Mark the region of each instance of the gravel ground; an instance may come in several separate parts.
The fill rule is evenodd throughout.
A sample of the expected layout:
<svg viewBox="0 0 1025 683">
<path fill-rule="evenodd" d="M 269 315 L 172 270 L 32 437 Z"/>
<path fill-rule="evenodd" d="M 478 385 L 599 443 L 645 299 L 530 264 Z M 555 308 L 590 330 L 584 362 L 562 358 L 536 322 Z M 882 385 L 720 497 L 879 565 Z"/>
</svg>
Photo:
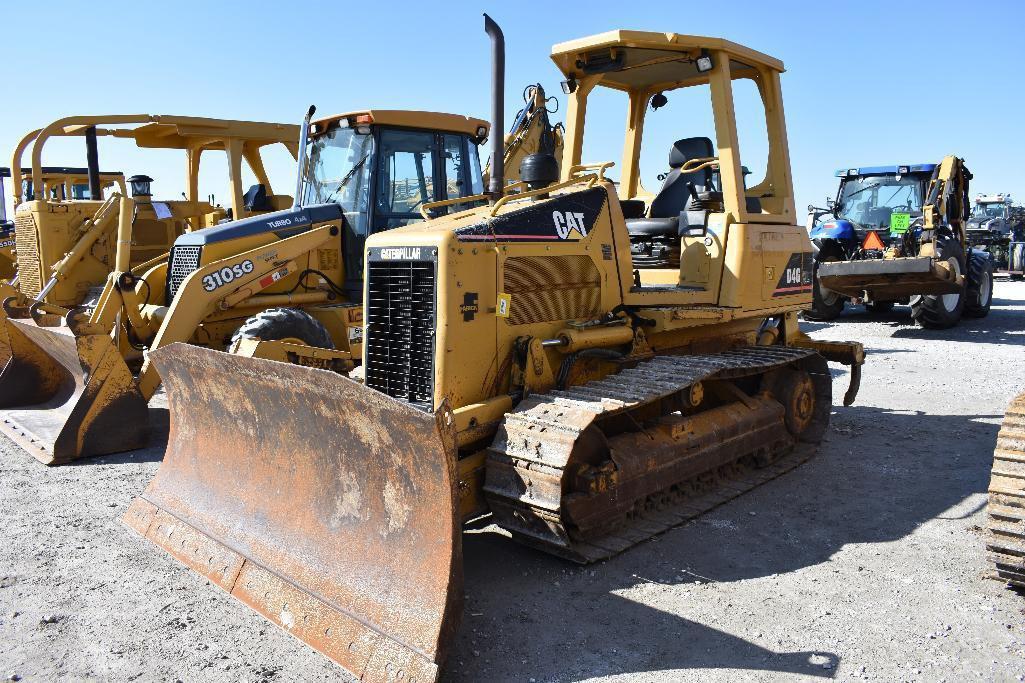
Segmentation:
<svg viewBox="0 0 1025 683">
<path fill-rule="evenodd" d="M 911 327 L 906 307 L 879 318 L 852 311 L 835 324 L 808 324 L 808 330 L 821 339 L 860 339 L 870 354 L 856 406 L 835 409 L 827 440 L 811 462 L 693 522 L 595 567 L 579 568 L 520 547 L 491 527 L 465 533 L 466 599 L 464 622 L 445 674 L 450 681 L 615 681 L 861 679 L 892 681 L 1025 680 L 1025 599 L 982 577 L 986 567 L 981 533 L 992 447 L 1005 405 L 1025 384 L 1021 370 L 1025 337 L 1025 283 L 997 282 L 992 315 L 941 333 Z M 331 663 L 128 532 L 118 521 L 132 497 L 141 491 L 160 463 L 161 447 L 48 470 L 0 437 L 0 675 L 31 681 L 324 681 L 347 680 Z M 846 372 L 836 372 L 834 396 L 846 389 Z M 166 423 L 166 412 L 154 407 L 155 418 Z"/>
</svg>

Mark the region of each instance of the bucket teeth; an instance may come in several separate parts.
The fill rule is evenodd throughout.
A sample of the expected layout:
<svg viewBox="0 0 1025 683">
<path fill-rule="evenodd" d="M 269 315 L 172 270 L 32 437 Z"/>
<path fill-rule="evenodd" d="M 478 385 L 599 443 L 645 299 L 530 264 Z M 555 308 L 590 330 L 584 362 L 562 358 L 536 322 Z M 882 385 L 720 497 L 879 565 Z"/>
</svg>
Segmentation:
<svg viewBox="0 0 1025 683">
<path fill-rule="evenodd" d="M 454 439 L 449 411 L 423 412 L 331 372 L 176 344 L 149 355 L 164 382 L 170 415 L 168 447 L 160 469 L 143 494 L 132 503 L 123 521 L 129 527 L 299 639 L 331 658 L 362 680 L 434 681 L 461 612 L 462 570 Z"/>
<path fill-rule="evenodd" d="M 146 445 L 148 434 L 148 409 L 131 373 L 111 339 L 105 335 L 74 336 L 67 328 L 42 328 L 28 321 L 5 319 L 5 326 L 12 356 L 0 373 L 0 429 L 46 465 L 62 464 L 82 457 L 132 450 Z"/>
</svg>

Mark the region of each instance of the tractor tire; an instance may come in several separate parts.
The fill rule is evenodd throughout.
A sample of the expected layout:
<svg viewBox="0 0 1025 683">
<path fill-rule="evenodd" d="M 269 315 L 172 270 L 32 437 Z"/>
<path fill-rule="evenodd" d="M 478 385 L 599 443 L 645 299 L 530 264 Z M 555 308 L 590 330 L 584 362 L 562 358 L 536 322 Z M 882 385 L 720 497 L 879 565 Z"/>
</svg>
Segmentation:
<svg viewBox="0 0 1025 683">
<path fill-rule="evenodd" d="M 845 297 L 827 289 L 824 293 L 820 287 L 817 273 L 819 260 L 815 260 L 813 275 L 813 301 L 810 309 L 805 309 L 802 314 L 805 319 L 812 321 L 828 321 L 836 319 L 843 312 L 845 305 Z"/>
<path fill-rule="evenodd" d="M 968 281 L 966 285 L 966 298 L 964 310 L 964 315 L 973 318 L 982 318 L 987 316 L 991 308 L 993 293 L 994 265 L 988 253 L 977 251 L 971 251 L 968 261 Z"/>
<path fill-rule="evenodd" d="M 1025 271 L 1025 243 L 1017 242 L 1012 242 L 1009 247 L 1009 254 L 1008 258 L 1009 264 L 1009 270 L 1014 271 Z M 1010 276 L 1012 280 L 1021 280 L 1023 276 L 1017 273 Z"/>
<path fill-rule="evenodd" d="M 911 317 L 920 326 L 927 329 L 946 329 L 956 326 L 960 320 L 964 311 L 966 300 L 966 293 L 964 287 L 960 292 L 944 295 L 916 295 L 911 298 Z M 951 238 L 938 244 L 938 260 L 955 262 L 958 275 L 964 272 L 964 254 L 960 242 Z"/>
<path fill-rule="evenodd" d="M 237 342 L 243 338 L 267 341 L 287 341 L 320 348 L 335 349 L 334 344 L 329 332 L 323 324 L 304 310 L 292 308 L 270 308 L 250 317 L 233 335 L 228 347 L 230 349 L 234 348 Z"/>
<path fill-rule="evenodd" d="M 892 301 L 874 301 L 865 304 L 865 307 L 868 312 L 874 314 L 884 314 L 892 311 L 896 302 Z"/>
</svg>

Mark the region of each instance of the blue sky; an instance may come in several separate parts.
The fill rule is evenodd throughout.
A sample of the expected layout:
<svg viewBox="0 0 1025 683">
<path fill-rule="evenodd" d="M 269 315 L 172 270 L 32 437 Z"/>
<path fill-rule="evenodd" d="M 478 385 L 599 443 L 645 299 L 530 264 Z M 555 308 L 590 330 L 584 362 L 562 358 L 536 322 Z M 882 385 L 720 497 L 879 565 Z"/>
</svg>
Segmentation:
<svg viewBox="0 0 1025 683">
<path fill-rule="evenodd" d="M 37 5 L 5 2 L 0 28 L 7 74 L 0 114 L 0 165 L 8 165 L 10 152 L 23 133 L 62 116 L 89 113 L 161 113 L 296 122 L 311 102 L 324 114 L 368 107 L 426 109 L 489 117 L 489 49 L 480 13 L 487 10 L 503 26 L 507 41 L 507 121 L 525 84 L 538 81 L 559 98 L 559 74 L 547 55 L 554 43 L 617 28 L 674 32 L 725 37 L 780 58 L 787 66 L 783 87 L 798 208 L 835 193 L 834 169 L 849 166 L 936 161 L 949 152 L 964 157 L 975 174 L 973 192 L 1011 192 L 1025 203 L 1025 86 L 1021 58 L 1025 3 L 1012 1 L 966 4 L 939 0 L 929 3 L 863 0 L 857 3 L 751 2 L 593 2 L 589 4 L 465 2 L 367 3 L 180 0 L 157 9 L 157 3 L 108 1 L 99 5 L 57 0 L 46 4 L 60 20 L 41 33 Z M 139 152 L 127 141 L 105 141 L 100 150 L 102 168 L 154 176 L 158 194 L 171 199 L 183 190 L 183 160 L 172 152 Z M 646 179 L 660 171 L 671 140 L 702 132 L 705 123 L 682 94 L 648 123 L 649 148 L 642 163 Z M 596 115 L 585 150 L 585 161 L 619 160 L 625 109 L 616 101 Z M 85 165 L 81 139 L 49 147 L 43 163 Z M 292 167 L 283 154 L 271 160 L 272 181 L 291 194 Z M 227 199 L 217 166 L 210 164 L 200 190 Z M 746 165 L 760 166 L 757 140 L 747 145 L 742 133 L 742 153 Z M 742 132 L 757 125 L 757 119 L 740 107 Z"/>
</svg>

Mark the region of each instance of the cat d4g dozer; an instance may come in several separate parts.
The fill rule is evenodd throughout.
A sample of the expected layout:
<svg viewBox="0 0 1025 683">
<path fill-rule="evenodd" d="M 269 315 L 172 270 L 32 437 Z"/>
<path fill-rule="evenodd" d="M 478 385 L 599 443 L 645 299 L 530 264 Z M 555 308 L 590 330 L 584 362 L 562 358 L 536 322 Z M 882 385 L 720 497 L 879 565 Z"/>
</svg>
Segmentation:
<svg viewBox="0 0 1025 683">
<path fill-rule="evenodd" d="M 988 493 L 988 520 L 986 534 L 986 546 L 989 561 L 992 565 L 990 576 L 1020 590 L 1025 590 L 1025 393 L 1021 393 L 1008 407 L 997 438 Z"/>
<path fill-rule="evenodd" d="M 967 239 L 968 191 L 971 175 L 961 158 L 946 156 L 940 163 L 854 169 L 837 172 L 841 179 L 837 197 L 828 210 L 833 220 L 822 220 L 810 231 L 816 250 L 813 301 L 804 316 L 818 321 L 837 318 L 848 300 L 864 303 L 870 312 L 887 312 L 897 303 L 910 303 L 912 319 L 924 328 L 941 329 L 955 326 L 962 316 L 985 317 L 991 307 L 994 264 L 988 252 L 971 248 Z"/>
<path fill-rule="evenodd" d="M 43 166 L 42 171 L 44 196 L 49 196 L 55 199 L 76 199 L 81 200 L 90 198 L 87 168 Z M 17 263 L 15 233 L 15 223 L 7 219 L 5 202 L 0 201 L 0 302 L 18 294 L 17 283 L 10 283 L 17 271 Z M 18 202 L 34 197 L 31 168 L 21 168 L 21 179 L 13 178 L 12 182 L 21 182 L 21 191 L 16 195 L 12 192 L 16 210 Z M 116 188 L 125 194 L 125 180 L 123 174 L 119 173 L 100 172 L 100 182 L 102 191 L 106 192 Z M 0 197 L 6 197 L 4 178 L 11 178 L 10 168 L 0 167 Z"/>
<path fill-rule="evenodd" d="M 273 195 L 261 156 L 268 145 L 284 144 L 294 158 L 299 129 L 294 125 L 163 115 L 110 115 L 66 117 L 24 136 L 13 153 L 12 168 L 21 168 L 21 159 L 31 144 L 31 167 L 22 170 L 23 182 L 13 184 L 15 235 L 17 251 L 17 280 L 1 292 L 3 308 L 0 312 L 0 368 L 10 359 L 7 317 L 23 319 L 24 324 L 51 325 L 73 307 L 94 307 L 115 261 L 119 238 L 127 243 L 126 266 L 140 271 L 165 258 L 170 245 L 182 233 L 214 225 L 229 216 L 240 218 L 255 213 L 263 213 L 290 203 L 291 197 Z M 100 173 L 98 163 L 98 138 L 130 139 L 141 149 L 175 149 L 184 152 L 186 172 L 184 200 L 159 200 L 151 196 L 149 176 L 137 175 L 129 179 L 133 197 L 129 203 L 123 175 Z M 226 153 L 231 204 L 228 211 L 198 197 L 200 165 L 212 150 Z M 86 138 L 86 169 L 43 167 L 43 150 L 52 139 L 71 136 Z M 259 184 L 242 192 L 242 161 L 246 162 Z M 0 394 L 0 406 L 11 406 L 10 398 Z"/>
<path fill-rule="evenodd" d="M 569 104 L 562 176 L 536 158 L 529 191 L 503 195 L 502 166 L 492 168 L 490 204 L 371 236 L 366 245 L 363 348 L 365 384 L 320 369 L 175 344 L 149 355 L 165 381 L 171 417 L 168 451 L 155 478 L 125 514 L 125 524 L 365 681 L 433 681 L 457 627 L 462 597 L 461 526 L 487 512 L 517 540 L 581 563 L 607 558 L 786 471 L 812 455 L 830 419 L 832 386 L 827 359 L 852 365 L 852 401 L 863 353 L 860 344 L 813 341 L 798 330 L 797 313 L 810 303 L 812 252 L 807 233 L 796 224 L 780 83 L 781 61 L 725 40 L 664 33 L 614 31 L 555 46 L 552 57 L 565 76 Z M 668 175 L 658 192 L 644 193 L 638 177 L 643 125 L 650 98 L 682 87 L 705 96 L 714 116 L 714 137 L 686 137 L 672 145 Z M 588 97 L 599 87 L 625 92 L 629 115 L 620 188 L 604 175 L 611 163 L 580 164 Z M 744 192 L 732 88 L 745 80 L 760 96 L 769 140 L 765 179 Z M 679 268 L 641 269 L 631 259 L 630 230 L 635 221 L 653 222 L 680 241 L 683 254 Z M 485 18 L 494 46 L 493 129 L 501 131 L 503 43 L 498 26 Z"/>
<path fill-rule="evenodd" d="M 148 403 L 161 379 L 142 353 L 178 341 L 225 349 L 234 337 L 284 341 L 316 347 L 333 346 L 305 362 L 347 371 L 360 351 L 362 309 L 356 304 L 362 291 L 363 243 L 369 234 L 422 219 L 421 205 L 435 200 L 434 211 L 456 209 L 463 198 L 484 191 L 477 147 L 490 130 L 488 122 L 458 115 L 411 111 L 367 110 L 306 122 L 299 145 L 304 151 L 294 205 L 288 209 L 190 232 L 177 237 L 167 257 L 133 267 L 124 233 L 149 202 L 124 196 L 110 209 L 119 219 L 115 263 L 94 309 L 65 311 L 57 326 L 12 319 L 8 324 L 13 357 L 0 375 L 0 428 L 43 462 L 56 465 L 83 456 L 130 450 L 146 444 Z"/>
</svg>

